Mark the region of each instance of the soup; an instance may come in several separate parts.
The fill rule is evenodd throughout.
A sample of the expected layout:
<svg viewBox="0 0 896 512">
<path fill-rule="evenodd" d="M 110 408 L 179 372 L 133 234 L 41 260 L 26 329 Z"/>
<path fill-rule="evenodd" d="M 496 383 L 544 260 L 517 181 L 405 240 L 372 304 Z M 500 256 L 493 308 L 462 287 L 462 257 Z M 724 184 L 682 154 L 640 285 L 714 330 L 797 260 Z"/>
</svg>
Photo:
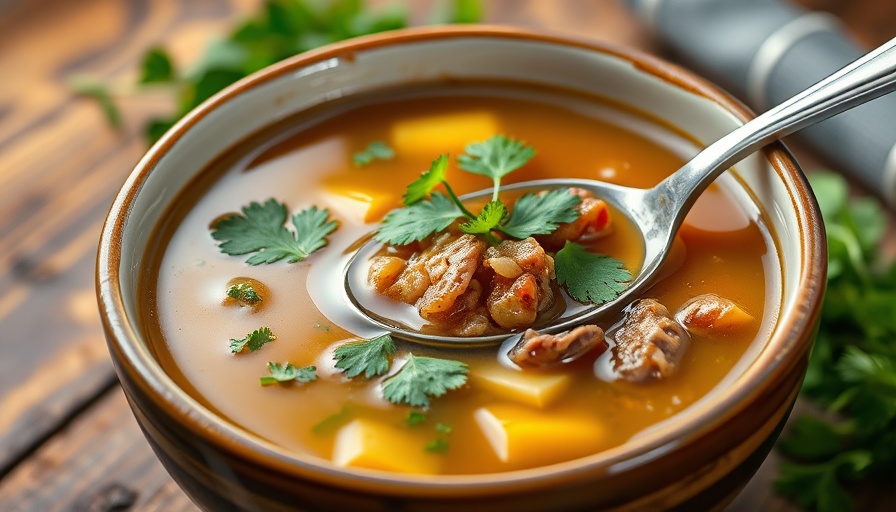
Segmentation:
<svg viewBox="0 0 896 512">
<path fill-rule="evenodd" d="M 493 473 L 535 467 L 586 456 L 618 445 L 664 422 L 708 394 L 731 373 L 746 351 L 764 343 L 777 317 L 780 300 L 780 263 L 760 212 L 725 187 L 714 184 L 704 193 L 682 227 L 661 280 L 645 295 L 678 316 L 664 320 L 690 339 L 671 373 L 660 378 L 622 378 L 618 359 L 635 305 L 614 324 L 598 326 L 607 333 L 605 350 L 592 350 L 559 364 L 522 368 L 508 358 L 512 347 L 440 348 L 394 341 L 394 352 L 381 350 L 386 367 L 367 375 L 361 365 L 352 377 L 346 346 L 362 347 L 360 340 L 380 340 L 383 333 L 349 308 L 341 284 L 347 259 L 387 213 L 401 206 L 406 189 L 440 154 L 448 154 L 447 178 L 458 195 L 491 187 L 492 179 L 462 172 L 455 161 L 470 145 L 500 134 L 534 147 L 536 155 L 502 180 L 506 183 L 553 177 L 590 178 L 648 188 L 679 167 L 693 148 L 685 137 L 634 112 L 592 98 L 514 84 L 451 85 L 421 87 L 335 101 L 318 110 L 288 119 L 249 138 L 213 162 L 182 196 L 156 232 L 143 285 L 148 292 L 142 307 L 154 353 L 167 373 L 199 402 L 233 423 L 280 446 L 329 460 L 340 466 L 425 474 Z M 238 256 L 223 253 L 222 225 L 247 216 L 252 202 L 275 213 L 281 203 L 290 216 L 317 207 L 315 227 L 328 241 L 301 261 L 248 265 L 251 252 Z M 639 268 L 642 250 L 634 233 L 618 212 L 611 212 L 613 232 L 593 240 L 588 249 L 612 256 L 633 273 Z M 693 298 L 717 296 L 737 313 L 701 325 L 702 303 L 687 309 Z M 416 378 L 395 379 L 416 363 Z M 257 302 L 242 293 L 249 288 L 262 298 Z"/>
</svg>

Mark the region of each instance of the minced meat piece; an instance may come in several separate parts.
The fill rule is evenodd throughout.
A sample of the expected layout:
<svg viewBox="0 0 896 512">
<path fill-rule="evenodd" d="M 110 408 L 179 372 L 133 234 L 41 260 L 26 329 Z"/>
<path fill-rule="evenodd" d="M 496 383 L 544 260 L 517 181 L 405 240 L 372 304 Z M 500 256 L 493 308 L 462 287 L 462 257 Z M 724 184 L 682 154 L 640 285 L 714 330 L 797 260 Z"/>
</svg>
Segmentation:
<svg viewBox="0 0 896 512">
<path fill-rule="evenodd" d="M 666 307 L 654 299 L 642 299 L 632 304 L 621 327 L 614 334 L 615 344 L 613 365 L 616 372 L 623 378 L 630 381 L 639 382 L 663 379 L 674 374 L 690 340 L 686 330 L 674 320 Z"/>
<path fill-rule="evenodd" d="M 583 325 L 566 332 L 554 335 L 550 334 L 541 334 L 532 329 L 527 329 L 519 342 L 510 351 L 507 356 L 515 363 L 521 366 L 542 366 L 575 359 L 596 348 L 602 353 L 606 350 L 607 346 L 602 329 L 595 325 Z"/>
</svg>

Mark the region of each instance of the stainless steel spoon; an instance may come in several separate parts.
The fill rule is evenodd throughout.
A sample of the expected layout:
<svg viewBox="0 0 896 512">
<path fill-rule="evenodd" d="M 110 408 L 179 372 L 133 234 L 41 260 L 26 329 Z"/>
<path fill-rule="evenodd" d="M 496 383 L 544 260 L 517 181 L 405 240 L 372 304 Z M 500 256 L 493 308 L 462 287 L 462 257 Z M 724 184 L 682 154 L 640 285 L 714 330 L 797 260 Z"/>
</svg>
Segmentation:
<svg viewBox="0 0 896 512">
<path fill-rule="evenodd" d="M 704 149 L 677 171 L 651 189 L 636 189 L 591 180 L 575 179 L 546 179 L 513 184 L 501 189 L 577 187 L 587 189 L 628 216 L 643 235 L 645 254 L 640 272 L 615 300 L 601 305 L 587 305 L 573 308 L 550 325 L 538 326 L 540 332 L 556 333 L 568 330 L 579 324 L 596 322 L 633 301 L 652 285 L 666 257 L 678 228 L 698 197 L 715 178 L 734 164 L 773 141 L 896 89 L 896 39 L 894 39 L 733 131 Z M 423 333 L 400 323 L 376 310 L 373 304 L 376 298 L 367 287 L 366 261 L 381 247 L 378 243 L 368 242 L 357 253 L 345 269 L 345 292 L 360 313 L 398 338 L 423 344 L 476 346 L 500 343 L 508 338 L 508 334 L 468 337 L 452 337 Z M 491 196 L 492 190 L 465 195 L 462 199 Z"/>
</svg>

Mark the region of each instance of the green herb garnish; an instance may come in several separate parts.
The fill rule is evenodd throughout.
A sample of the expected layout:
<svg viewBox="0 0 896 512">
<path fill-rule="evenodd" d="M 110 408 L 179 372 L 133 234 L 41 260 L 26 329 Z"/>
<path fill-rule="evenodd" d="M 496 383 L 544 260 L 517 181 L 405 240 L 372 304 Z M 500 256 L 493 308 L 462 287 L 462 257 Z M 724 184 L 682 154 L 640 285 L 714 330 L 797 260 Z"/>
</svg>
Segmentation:
<svg viewBox="0 0 896 512">
<path fill-rule="evenodd" d="M 334 358 L 336 362 L 336 368 L 343 370 L 348 377 L 352 378 L 362 374 L 367 378 L 385 374 L 389 369 L 392 356 L 397 348 L 389 333 L 374 338 L 351 342 L 342 345 L 334 351 Z"/>
<path fill-rule="evenodd" d="M 478 215 L 470 212 L 460 201 L 446 180 L 447 155 L 442 155 L 433 161 L 429 169 L 407 187 L 404 197 L 405 207 L 391 212 L 384 218 L 375 236 L 378 241 L 395 245 L 403 245 L 420 240 L 445 229 L 460 217 L 468 220 L 459 227 L 463 232 L 482 236 L 494 246 L 500 241 L 491 233 L 496 230 L 518 239 L 523 239 L 533 235 L 550 233 L 561 223 L 574 221 L 579 215 L 575 208 L 581 199 L 565 190 L 557 190 L 543 195 L 527 194 L 517 201 L 510 216 L 507 207 L 498 197 L 502 178 L 526 164 L 535 154 L 535 150 L 520 141 L 501 135 L 496 135 L 486 140 L 468 145 L 465 154 L 458 157 L 459 167 L 465 171 L 490 177 L 493 183 L 493 198 Z M 443 185 L 448 195 L 431 191 L 439 185 Z"/>
<path fill-rule="evenodd" d="M 269 376 L 260 377 L 260 382 L 262 386 L 267 386 L 275 384 L 296 381 L 303 383 L 311 382 L 317 379 L 316 366 L 310 366 L 299 368 L 294 367 L 291 363 L 287 362 L 282 365 L 274 362 L 268 362 Z"/>
<path fill-rule="evenodd" d="M 337 412 L 328 416 L 313 426 L 311 430 L 315 435 L 326 435 L 335 431 L 350 420 L 353 414 L 351 408 L 347 405 L 345 405 Z"/>
<path fill-rule="evenodd" d="M 385 160 L 391 160 L 395 155 L 395 151 L 384 142 L 380 141 L 375 141 L 368 144 L 364 150 L 358 152 L 353 155 L 353 164 L 358 167 L 367 165 L 371 163 L 376 159 Z"/>
<path fill-rule="evenodd" d="M 429 397 L 438 397 L 443 395 L 449 390 L 457 389 L 466 383 L 468 369 L 466 364 L 458 361 L 427 357 L 409 355 L 408 360 L 396 374 L 386 380 L 383 385 L 383 393 L 385 398 L 394 404 L 405 403 L 415 407 L 429 407 Z"/>
<path fill-rule="evenodd" d="M 246 260 L 251 265 L 275 262 L 282 259 L 292 263 L 304 260 L 314 251 L 326 246 L 326 236 L 336 229 L 338 222 L 333 220 L 328 221 L 329 211 L 313 206 L 294 215 L 292 221 L 295 231 L 291 231 L 284 226 L 287 219 L 287 210 L 285 205 L 270 198 L 264 205 L 254 202 L 242 208 L 243 215 L 236 214 L 225 218 L 214 224 L 212 235 L 214 239 L 222 242 L 218 248 L 227 255 L 239 255 L 256 253 Z"/>
<path fill-rule="evenodd" d="M 867 197 L 849 198 L 847 185 L 841 176 L 830 173 L 813 173 L 808 176 L 822 210 L 828 238 L 828 279 L 818 334 L 801 394 L 835 414 L 833 421 L 807 416 L 795 418 L 776 447 L 791 460 L 782 463 L 774 489 L 803 506 L 826 512 L 849 511 L 854 506 L 844 484 L 878 475 L 889 478 L 896 469 L 896 372 L 896 263 L 885 261 L 879 247 L 886 225 L 886 215 L 876 201 Z"/>
<path fill-rule="evenodd" d="M 417 426 L 423 423 L 427 418 L 426 413 L 421 411 L 413 410 L 408 413 L 407 424 L 412 427 Z"/>
<path fill-rule="evenodd" d="M 437 438 L 437 439 L 427 442 L 425 446 L 425 451 L 432 453 L 446 453 L 449 448 L 449 444 L 448 440 L 442 437 Z"/>
<path fill-rule="evenodd" d="M 249 306 L 253 306 L 262 301 L 262 298 L 251 284 L 247 283 L 239 283 L 230 286 L 226 291 L 227 296 L 237 301 L 240 305 Z"/>
<path fill-rule="evenodd" d="M 565 287 L 570 296 L 577 301 L 584 303 L 589 302 L 596 304 L 603 304 L 616 298 L 625 288 L 625 283 L 632 279 L 631 273 L 623 267 L 622 262 L 607 256 L 589 252 L 581 245 L 567 241 L 563 248 L 557 252 L 554 258 L 555 270 L 558 284 Z"/>
<path fill-rule="evenodd" d="M 254 352 L 266 344 L 277 339 L 270 328 L 266 327 L 262 327 L 248 334 L 244 338 L 230 340 L 230 349 L 232 353 L 239 353 L 248 348 L 249 352 Z"/>
</svg>

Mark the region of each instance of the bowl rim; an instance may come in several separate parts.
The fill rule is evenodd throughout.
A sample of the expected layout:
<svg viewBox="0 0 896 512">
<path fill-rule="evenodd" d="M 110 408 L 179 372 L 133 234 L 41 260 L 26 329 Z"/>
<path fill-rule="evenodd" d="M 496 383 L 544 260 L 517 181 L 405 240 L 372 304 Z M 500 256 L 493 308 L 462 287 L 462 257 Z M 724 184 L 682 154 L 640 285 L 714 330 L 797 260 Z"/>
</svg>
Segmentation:
<svg viewBox="0 0 896 512">
<path fill-rule="evenodd" d="M 281 471 L 284 475 L 381 494 L 419 495 L 440 490 L 453 496 L 482 494 L 489 489 L 527 489 L 612 473 L 614 465 L 635 459 L 646 464 L 673 446 L 687 445 L 746 408 L 767 387 L 779 381 L 811 347 L 810 330 L 817 323 L 825 284 L 826 246 L 821 216 L 807 181 L 792 156 L 779 141 L 763 149 L 766 159 L 787 189 L 797 221 L 801 247 L 799 265 L 801 271 L 793 315 L 780 316 L 757 362 L 774 342 L 782 350 L 759 369 L 750 367 L 737 380 L 734 388 L 712 402 L 711 414 L 700 414 L 687 423 L 664 428 L 623 445 L 579 459 L 531 469 L 485 474 L 424 476 L 340 468 L 320 463 L 325 460 L 282 448 L 220 418 L 178 387 L 141 342 L 139 319 L 128 318 L 120 285 L 121 246 L 129 213 L 143 184 L 161 159 L 188 130 L 225 103 L 237 99 L 242 93 L 293 71 L 329 59 L 384 47 L 450 39 L 485 38 L 563 46 L 609 55 L 630 62 L 637 69 L 714 102 L 742 122 L 754 116 L 746 106 L 716 86 L 685 69 L 635 49 L 604 42 L 591 41 L 520 28 L 492 25 L 459 25 L 410 28 L 364 36 L 332 44 L 294 56 L 255 73 L 224 89 L 182 118 L 139 161 L 116 196 L 103 226 L 96 263 L 96 287 L 102 324 L 119 376 L 125 381 L 124 374 L 153 402 L 192 434 L 245 461 Z"/>
</svg>

